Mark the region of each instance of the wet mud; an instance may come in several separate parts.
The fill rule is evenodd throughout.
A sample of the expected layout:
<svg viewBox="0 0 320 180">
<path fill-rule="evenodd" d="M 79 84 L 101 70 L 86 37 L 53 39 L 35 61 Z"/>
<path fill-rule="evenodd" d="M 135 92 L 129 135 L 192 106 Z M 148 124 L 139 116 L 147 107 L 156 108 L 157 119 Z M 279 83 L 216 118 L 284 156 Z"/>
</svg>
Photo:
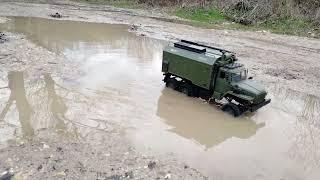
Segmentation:
<svg viewBox="0 0 320 180">
<path fill-rule="evenodd" d="M 54 20 L 26 17 L 9 17 L 9 21 L 0 25 L 0 30 L 15 34 L 23 34 L 2 45 L 8 46 L 7 50 L 1 49 L 1 55 L 7 54 L 5 60 L 0 59 L 3 66 L 0 72 L 0 113 L 0 143 L 3 148 L 10 146 L 18 152 L 17 145 L 11 145 L 11 141 L 15 139 L 24 141 L 29 139 L 49 136 L 47 132 L 103 147 L 109 137 L 113 141 L 106 144 L 111 146 L 120 142 L 129 145 L 121 147 L 121 153 L 126 153 L 126 148 L 132 147 L 141 153 L 158 157 L 172 155 L 189 166 L 214 179 L 319 179 L 320 154 L 318 150 L 320 146 L 319 125 L 320 100 L 318 96 L 288 88 L 289 84 L 281 84 L 282 80 L 255 77 L 267 86 L 272 103 L 253 114 L 248 113 L 236 119 L 220 111 L 218 107 L 211 105 L 200 99 L 187 97 L 180 93 L 165 88 L 162 79 L 161 68 L 162 48 L 169 42 L 135 35 L 127 25 L 116 25 L 82 22 Z M 131 176 L 131 171 L 124 170 L 118 173 L 103 172 L 106 177 Z M 22 42 L 26 43 L 30 41 L 33 45 L 22 45 L 10 47 L 10 43 Z M 154 174 L 164 178 L 170 171 L 165 171 Z M 146 166 L 151 159 L 147 159 L 137 166 Z M 5 158 L 12 155 L 5 150 L 2 154 Z M 45 57 L 37 58 L 37 51 L 42 55 L 46 52 Z M 52 147 L 56 147 L 58 143 L 52 142 Z M 43 146 L 40 141 L 35 147 Z M 170 161 L 163 161 L 169 164 L 175 164 Z M 64 171 L 61 167 L 56 173 Z M 252 71 L 259 74 L 260 70 Z M 96 168 L 92 163 L 90 168 Z M 26 147 L 33 146 L 27 143 Z M 87 176 L 92 177 L 94 172 Z M 253 64 L 248 63 L 252 69 Z M 102 152 L 107 150 L 96 150 Z"/>
<path fill-rule="evenodd" d="M 125 128 L 129 126 L 127 118 L 122 117 L 126 109 L 125 104 L 129 102 L 130 87 L 134 80 L 140 76 L 138 67 L 145 70 L 147 75 L 151 70 L 152 65 L 147 65 L 154 53 L 146 51 L 135 51 L 131 47 L 139 47 L 152 48 L 153 40 L 141 39 L 128 32 L 127 28 L 122 25 L 111 26 L 99 24 L 93 24 L 88 30 L 88 24 L 73 22 L 57 22 L 58 30 L 50 25 L 51 21 L 42 19 L 24 18 L 11 18 L 10 22 L 0 27 L 1 30 L 5 30 L 11 40 L 1 45 L 0 51 L 2 67 L 0 73 L 0 157 L 1 161 L 0 168 L 1 173 L 12 175 L 17 179 L 42 179 L 46 178 L 55 179 L 67 178 L 76 179 L 120 179 L 132 178 L 143 179 L 147 178 L 158 179 L 165 179 L 169 177 L 177 180 L 185 177 L 203 179 L 203 175 L 192 168 L 184 168 L 188 165 L 179 162 L 172 156 L 155 157 L 151 156 L 145 156 L 141 153 L 134 151 L 129 141 L 124 138 Z M 81 29 L 77 35 L 73 30 L 74 27 Z M 91 36 L 89 32 L 97 32 L 97 37 Z M 65 38 L 59 35 L 65 33 Z M 157 43 L 162 47 L 162 41 Z M 147 167 L 152 162 L 152 168 Z M 136 65 L 140 63 L 146 67 Z M 51 29 L 49 35 L 47 28 Z M 101 40 L 98 36 L 104 36 Z M 133 104 L 126 108 L 132 108 Z"/>
</svg>

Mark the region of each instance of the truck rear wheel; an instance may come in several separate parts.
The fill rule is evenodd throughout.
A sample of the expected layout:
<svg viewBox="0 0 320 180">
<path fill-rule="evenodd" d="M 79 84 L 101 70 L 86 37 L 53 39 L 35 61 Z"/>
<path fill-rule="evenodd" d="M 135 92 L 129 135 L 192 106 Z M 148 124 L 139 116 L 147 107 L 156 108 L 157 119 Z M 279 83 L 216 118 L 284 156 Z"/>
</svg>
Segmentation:
<svg viewBox="0 0 320 180">
<path fill-rule="evenodd" d="M 223 105 L 221 109 L 225 112 L 226 112 L 234 116 L 235 117 L 237 117 L 241 115 L 241 111 L 240 109 L 236 104 L 232 103 L 228 103 L 224 105 Z"/>
<path fill-rule="evenodd" d="M 169 79 L 168 79 L 166 83 L 166 87 L 170 88 L 174 90 L 176 90 L 178 85 L 178 83 L 176 79 L 172 78 L 171 78 Z"/>
<path fill-rule="evenodd" d="M 182 85 L 181 88 L 181 92 L 187 95 L 188 96 L 192 97 L 193 95 L 193 87 L 189 84 L 186 83 Z"/>
</svg>

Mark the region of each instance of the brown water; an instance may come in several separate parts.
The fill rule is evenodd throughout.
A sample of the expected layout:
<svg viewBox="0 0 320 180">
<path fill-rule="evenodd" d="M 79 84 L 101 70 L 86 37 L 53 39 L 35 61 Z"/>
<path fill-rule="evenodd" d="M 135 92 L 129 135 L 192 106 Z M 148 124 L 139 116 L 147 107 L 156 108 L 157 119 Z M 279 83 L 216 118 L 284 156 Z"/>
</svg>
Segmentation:
<svg viewBox="0 0 320 180">
<path fill-rule="evenodd" d="M 33 137 L 46 130 L 53 131 L 81 139 L 92 140 L 98 143 L 105 141 L 102 132 L 114 131 L 118 125 L 124 128 L 125 135 L 137 149 L 146 153 L 155 154 L 173 153 L 205 174 L 220 179 L 320 179 L 320 124 L 319 119 L 320 101 L 317 97 L 285 89 L 280 86 L 268 87 L 273 103 L 253 114 L 248 114 L 236 119 L 221 112 L 218 108 L 198 99 L 187 97 L 177 92 L 164 88 L 161 71 L 161 63 L 162 49 L 167 42 L 137 36 L 129 31 L 126 25 L 113 25 L 64 21 L 57 21 L 35 18 L 13 18 L 0 28 L 9 31 L 23 33 L 33 42 L 65 57 L 65 67 L 76 68 L 61 72 L 59 67 L 51 73 L 42 74 L 35 72 L 1 72 L 0 88 L 0 144 L 5 145 L 8 140 L 18 137 Z"/>
</svg>

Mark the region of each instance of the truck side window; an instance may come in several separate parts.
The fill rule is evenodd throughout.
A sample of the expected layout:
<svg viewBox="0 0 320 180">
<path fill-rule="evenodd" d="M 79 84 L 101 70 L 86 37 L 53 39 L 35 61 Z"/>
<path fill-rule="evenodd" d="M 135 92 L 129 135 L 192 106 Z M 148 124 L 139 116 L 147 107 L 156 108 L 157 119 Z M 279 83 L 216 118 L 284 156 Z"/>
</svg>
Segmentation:
<svg viewBox="0 0 320 180">
<path fill-rule="evenodd" d="M 220 78 L 224 79 L 226 76 L 225 72 L 221 71 L 220 74 Z"/>
</svg>

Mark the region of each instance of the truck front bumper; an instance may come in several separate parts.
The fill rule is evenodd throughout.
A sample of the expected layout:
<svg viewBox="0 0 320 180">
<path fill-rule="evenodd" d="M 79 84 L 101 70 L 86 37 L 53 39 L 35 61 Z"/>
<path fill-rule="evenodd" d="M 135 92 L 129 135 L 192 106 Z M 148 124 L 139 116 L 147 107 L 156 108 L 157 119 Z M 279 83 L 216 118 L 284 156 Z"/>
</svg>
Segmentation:
<svg viewBox="0 0 320 180">
<path fill-rule="evenodd" d="M 250 106 L 249 110 L 252 112 L 254 112 L 261 108 L 262 107 L 270 103 L 271 101 L 271 99 L 267 99 L 262 102 L 261 103 Z"/>
</svg>

